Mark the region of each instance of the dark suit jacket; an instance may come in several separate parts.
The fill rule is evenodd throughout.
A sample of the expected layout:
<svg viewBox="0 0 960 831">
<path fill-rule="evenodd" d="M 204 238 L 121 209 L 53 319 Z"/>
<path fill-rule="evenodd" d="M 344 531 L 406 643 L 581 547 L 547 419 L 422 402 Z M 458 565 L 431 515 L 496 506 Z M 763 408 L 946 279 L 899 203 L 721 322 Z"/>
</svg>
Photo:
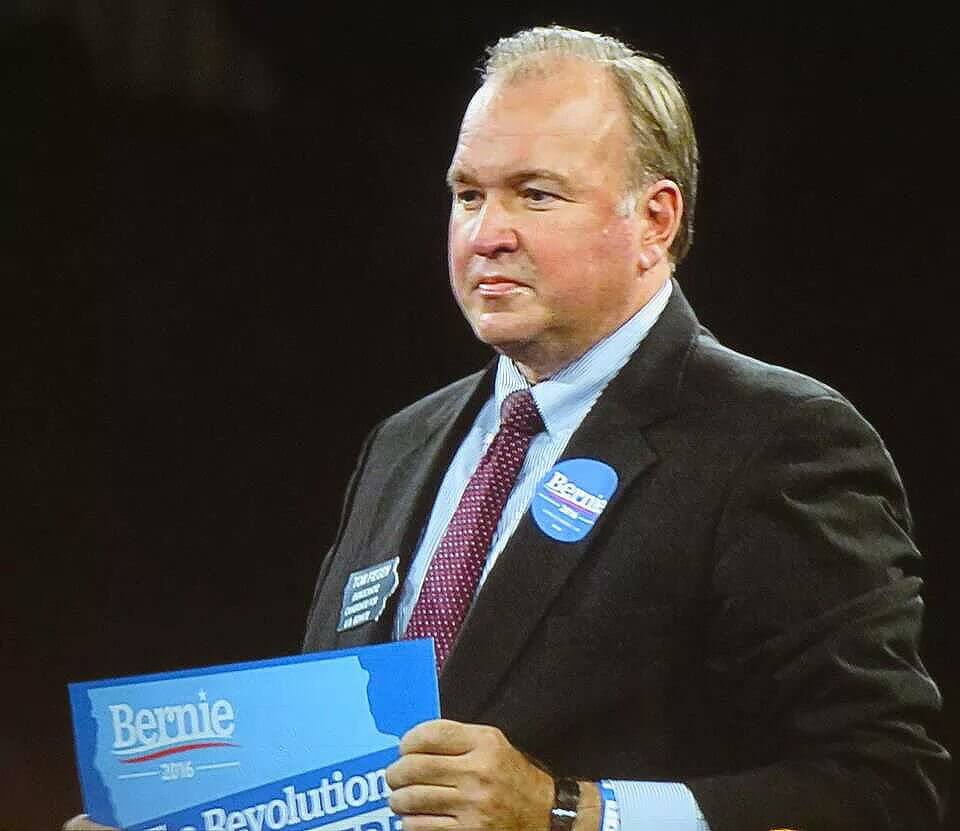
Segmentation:
<svg viewBox="0 0 960 831">
<path fill-rule="evenodd" d="M 676 285 L 671 301 L 645 342 L 605 391 L 560 457 L 601 459 L 619 472 L 620 486 L 588 537 L 576 544 L 553 541 L 526 514 L 479 593 L 439 680 L 444 717 L 499 726 L 514 744 L 565 775 L 682 781 L 692 789 L 713 831 L 746 831 L 783 827 L 822 831 L 933 829 L 943 808 L 947 754 L 925 734 L 923 723 L 939 709 L 939 695 L 916 655 L 922 609 L 906 500 L 892 461 L 876 433 L 840 394 L 807 377 L 745 357 L 721 346 L 699 323 Z M 370 434 L 349 487 L 338 536 L 321 568 L 304 645 L 310 651 L 390 640 L 396 592 L 380 621 L 336 633 L 343 586 L 350 572 L 399 555 L 404 575 L 450 459 L 492 390 L 491 368 L 436 392 L 383 422 Z"/>
</svg>

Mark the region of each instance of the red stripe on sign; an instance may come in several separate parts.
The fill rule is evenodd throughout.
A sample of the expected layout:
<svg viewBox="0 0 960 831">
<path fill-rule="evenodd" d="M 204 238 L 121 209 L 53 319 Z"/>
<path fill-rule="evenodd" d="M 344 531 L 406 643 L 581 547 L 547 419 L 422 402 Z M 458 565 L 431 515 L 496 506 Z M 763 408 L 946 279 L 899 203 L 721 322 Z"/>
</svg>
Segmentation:
<svg viewBox="0 0 960 831">
<path fill-rule="evenodd" d="M 184 752 L 201 749 L 219 747 L 236 747 L 236 744 L 223 742 L 206 742 L 202 743 L 195 743 L 168 748 L 149 754 L 137 757 L 119 760 L 123 763 L 136 763 L 154 760 L 160 758 Z"/>
</svg>

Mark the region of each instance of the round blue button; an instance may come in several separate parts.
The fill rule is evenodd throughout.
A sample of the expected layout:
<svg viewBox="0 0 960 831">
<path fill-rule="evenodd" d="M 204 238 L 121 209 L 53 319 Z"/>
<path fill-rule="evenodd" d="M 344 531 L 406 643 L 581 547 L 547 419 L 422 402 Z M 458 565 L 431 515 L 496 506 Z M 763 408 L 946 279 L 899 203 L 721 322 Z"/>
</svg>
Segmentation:
<svg viewBox="0 0 960 831">
<path fill-rule="evenodd" d="M 605 463 L 594 459 L 578 458 L 559 462 L 543 478 L 538 485 L 531 506 L 532 515 L 539 528 L 550 537 L 561 542 L 576 542 L 582 540 L 590 531 L 615 491 L 619 481 L 616 471 Z"/>
</svg>

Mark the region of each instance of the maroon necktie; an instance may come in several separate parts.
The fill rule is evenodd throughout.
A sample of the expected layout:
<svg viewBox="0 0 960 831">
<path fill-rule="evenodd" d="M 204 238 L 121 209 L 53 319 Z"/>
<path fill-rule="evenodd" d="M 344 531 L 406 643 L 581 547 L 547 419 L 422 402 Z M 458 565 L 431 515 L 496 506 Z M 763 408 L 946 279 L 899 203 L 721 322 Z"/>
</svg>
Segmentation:
<svg viewBox="0 0 960 831">
<path fill-rule="evenodd" d="M 534 436 L 545 428 L 529 389 L 512 392 L 502 403 L 500 428 L 470 479 L 429 565 L 421 591 L 403 636 L 408 638 L 434 637 L 438 670 L 442 668 L 464 620 L 475 593 L 495 529 Z"/>
</svg>

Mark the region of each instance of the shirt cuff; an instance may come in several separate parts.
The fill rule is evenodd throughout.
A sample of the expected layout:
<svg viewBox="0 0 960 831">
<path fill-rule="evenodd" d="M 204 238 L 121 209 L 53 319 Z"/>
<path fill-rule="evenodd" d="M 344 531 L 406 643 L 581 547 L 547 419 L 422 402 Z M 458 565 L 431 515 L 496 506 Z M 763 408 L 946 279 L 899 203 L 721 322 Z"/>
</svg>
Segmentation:
<svg viewBox="0 0 960 831">
<path fill-rule="evenodd" d="M 621 831 L 711 831 L 708 826 L 691 791 L 683 783 L 615 780 L 604 780 L 613 791 L 617 800 Z"/>
</svg>

